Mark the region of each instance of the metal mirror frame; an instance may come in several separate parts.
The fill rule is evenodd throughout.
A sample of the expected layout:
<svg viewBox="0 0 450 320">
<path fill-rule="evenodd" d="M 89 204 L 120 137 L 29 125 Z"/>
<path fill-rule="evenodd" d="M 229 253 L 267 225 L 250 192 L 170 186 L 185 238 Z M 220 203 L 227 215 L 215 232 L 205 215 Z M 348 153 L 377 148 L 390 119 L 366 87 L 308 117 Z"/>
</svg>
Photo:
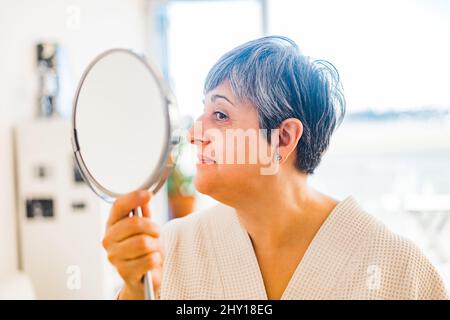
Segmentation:
<svg viewBox="0 0 450 320">
<path fill-rule="evenodd" d="M 85 80 L 92 69 L 100 60 L 110 54 L 120 52 L 129 54 L 140 61 L 147 69 L 150 72 L 158 86 L 161 95 L 165 101 L 165 106 L 164 110 L 166 121 L 166 128 L 165 138 L 167 142 L 159 161 L 159 168 L 137 189 L 147 190 L 151 189 L 154 194 L 162 187 L 175 163 L 176 157 L 174 148 L 179 144 L 181 137 L 178 132 L 179 126 L 179 118 L 175 98 L 171 91 L 167 86 L 157 68 L 150 63 L 143 55 L 137 53 L 132 50 L 123 48 L 114 48 L 105 51 L 96 56 L 90 63 L 85 70 L 80 80 L 73 100 L 71 140 L 76 164 L 83 178 L 90 188 L 100 197 L 106 201 L 111 203 L 118 197 L 122 195 L 113 191 L 109 190 L 100 184 L 89 170 L 84 162 L 78 139 L 77 132 L 76 119 L 78 100 L 81 91 Z"/>
</svg>

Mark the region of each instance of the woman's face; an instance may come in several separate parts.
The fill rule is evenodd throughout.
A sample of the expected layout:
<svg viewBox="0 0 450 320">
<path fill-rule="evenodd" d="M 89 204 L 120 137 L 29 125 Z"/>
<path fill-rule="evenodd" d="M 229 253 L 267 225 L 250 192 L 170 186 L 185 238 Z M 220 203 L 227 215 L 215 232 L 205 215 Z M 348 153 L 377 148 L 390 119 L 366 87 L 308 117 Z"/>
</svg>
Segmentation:
<svg viewBox="0 0 450 320">
<path fill-rule="evenodd" d="M 195 122 L 188 134 L 189 141 L 197 146 L 198 163 L 195 184 L 198 191 L 208 195 L 224 203 L 232 203 L 244 195 L 248 196 L 250 192 L 258 190 L 261 186 L 262 180 L 266 180 L 269 175 L 277 172 L 271 172 L 273 151 L 259 128 L 259 121 L 256 109 L 252 103 L 240 101 L 234 96 L 228 81 L 224 82 L 206 94 L 204 102 L 204 112 Z"/>
</svg>

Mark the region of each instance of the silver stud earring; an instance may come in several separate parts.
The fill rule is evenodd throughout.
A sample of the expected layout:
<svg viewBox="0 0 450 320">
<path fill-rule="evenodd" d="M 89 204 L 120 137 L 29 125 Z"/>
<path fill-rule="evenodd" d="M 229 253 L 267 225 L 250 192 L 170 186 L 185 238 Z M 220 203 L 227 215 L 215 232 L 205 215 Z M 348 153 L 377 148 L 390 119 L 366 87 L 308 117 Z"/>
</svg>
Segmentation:
<svg viewBox="0 0 450 320">
<path fill-rule="evenodd" d="M 278 163 L 279 162 L 282 160 L 282 156 L 277 152 L 275 154 L 275 159 Z"/>
</svg>

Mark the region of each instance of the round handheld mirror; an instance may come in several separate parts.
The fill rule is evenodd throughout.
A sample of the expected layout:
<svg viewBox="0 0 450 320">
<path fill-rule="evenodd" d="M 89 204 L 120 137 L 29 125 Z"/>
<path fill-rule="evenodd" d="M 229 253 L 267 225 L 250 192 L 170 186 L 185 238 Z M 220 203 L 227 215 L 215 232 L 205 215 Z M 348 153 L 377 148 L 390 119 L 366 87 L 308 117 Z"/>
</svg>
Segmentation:
<svg viewBox="0 0 450 320">
<path fill-rule="evenodd" d="M 72 144 L 76 162 L 85 181 L 96 194 L 108 202 L 113 202 L 117 197 L 135 190 L 150 190 L 155 194 L 164 183 L 175 161 L 173 149 L 181 139 L 177 133 L 178 120 L 174 98 L 163 81 L 158 71 L 142 56 L 126 49 L 111 49 L 99 55 L 89 64 L 80 81 L 74 100 L 72 122 Z M 151 283 L 151 274 L 146 274 L 145 279 L 146 299 L 154 299 L 153 287 Z M 135 208 L 131 214 L 140 215 L 139 208 Z"/>
</svg>

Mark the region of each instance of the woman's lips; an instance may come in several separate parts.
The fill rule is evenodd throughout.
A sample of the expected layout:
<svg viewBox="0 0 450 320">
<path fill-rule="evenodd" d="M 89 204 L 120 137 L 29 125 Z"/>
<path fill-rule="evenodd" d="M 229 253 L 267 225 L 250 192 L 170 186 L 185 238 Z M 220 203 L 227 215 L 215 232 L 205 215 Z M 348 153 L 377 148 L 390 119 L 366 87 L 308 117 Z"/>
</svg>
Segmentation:
<svg viewBox="0 0 450 320">
<path fill-rule="evenodd" d="M 198 163 L 201 164 L 216 164 L 216 160 L 215 162 L 213 159 L 200 155 L 198 155 Z"/>
</svg>

